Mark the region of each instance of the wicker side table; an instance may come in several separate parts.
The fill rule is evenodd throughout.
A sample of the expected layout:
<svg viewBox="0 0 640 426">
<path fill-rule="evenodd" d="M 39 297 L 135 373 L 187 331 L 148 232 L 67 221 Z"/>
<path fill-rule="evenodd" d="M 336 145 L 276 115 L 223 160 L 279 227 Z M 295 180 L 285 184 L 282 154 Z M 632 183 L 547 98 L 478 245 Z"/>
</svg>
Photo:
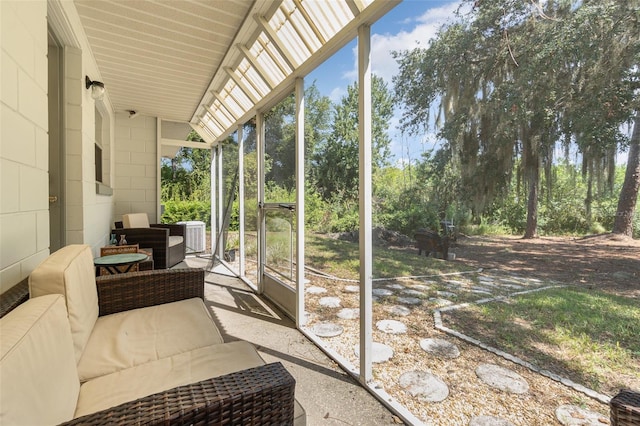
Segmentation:
<svg viewBox="0 0 640 426">
<path fill-rule="evenodd" d="M 623 389 L 610 401 L 610 416 L 611 426 L 623 426 L 640 425 L 640 392 L 632 391 L 633 390 Z"/>
</svg>

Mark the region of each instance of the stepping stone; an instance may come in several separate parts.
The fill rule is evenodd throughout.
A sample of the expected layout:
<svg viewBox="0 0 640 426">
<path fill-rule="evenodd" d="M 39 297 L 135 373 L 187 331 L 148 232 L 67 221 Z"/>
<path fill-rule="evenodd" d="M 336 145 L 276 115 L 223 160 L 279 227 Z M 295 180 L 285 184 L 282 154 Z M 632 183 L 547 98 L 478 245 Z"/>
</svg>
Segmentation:
<svg viewBox="0 0 640 426">
<path fill-rule="evenodd" d="M 419 290 L 426 291 L 431 290 L 431 286 L 418 284 L 416 285 L 414 285 L 411 287 L 417 290 Z"/>
<path fill-rule="evenodd" d="M 601 426 L 609 423 L 609 419 L 605 416 L 596 412 L 587 410 L 577 406 L 571 405 L 562 405 L 555 410 L 556 417 L 561 424 L 567 426 Z"/>
<path fill-rule="evenodd" d="M 445 299 L 439 298 L 429 298 L 429 301 L 438 305 L 439 306 L 448 306 L 453 304 L 454 303 L 450 301 Z"/>
<path fill-rule="evenodd" d="M 336 308 L 340 307 L 341 303 L 341 300 L 337 297 L 322 297 L 319 301 L 320 305 L 325 307 Z"/>
<path fill-rule="evenodd" d="M 399 290 L 405 289 L 405 286 L 398 284 L 390 284 L 386 286 L 386 287 L 390 289 Z"/>
<path fill-rule="evenodd" d="M 457 294 L 452 292 L 444 291 L 437 291 L 436 293 L 439 297 L 444 298 L 448 298 L 446 297 L 453 298 L 457 298 Z"/>
<path fill-rule="evenodd" d="M 493 283 L 495 281 L 494 278 L 485 276 L 479 276 L 478 279 L 479 281 L 484 282 L 488 282 Z"/>
<path fill-rule="evenodd" d="M 313 333 L 320 337 L 334 337 L 342 334 L 344 330 L 342 326 L 334 323 L 324 322 L 326 323 L 319 323 L 313 326 L 312 329 Z"/>
<path fill-rule="evenodd" d="M 480 364 L 475 371 L 476 375 L 485 383 L 490 386 L 501 390 L 508 393 L 521 394 L 528 392 L 529 386 L 525 379 L 515 372 L 506 368 L 493 364 Z"/>
<path fill-rule="evenodd" d="M 394 294 L 393 291 L 390 290 L 385 288 L 379 288 L 377 289 L 373 289 L 372 292 L 373 295 L 384 297 L 386 296 L 390 296 Z"/>
<path fill-rule="evenodd" d="M 359 286 L 351 285 L 347 285 L 344 289 L 345 292 L 352 293 L 359 293 L 360 289 Z"/>
<path fill-rule="evenodd" d="M 404 294 L 412 296 L 422 296 L 424 295 L 423 292 L 417 290 L 411 289 L 406 289 L 401 292 Z"/>
<path fill-rule="evenodd" d="M 318 286 L 311 286 L 306 289 L 306 292 L 310 294 L 320 294 L 325 293 L 328 291 L 326 289 Z"/>
<path fill-rule="evenodd" d="M 380 330 L 388 334 L 402 334 L 406 333 L 407 329 L 406 325 L 399 321 L 395 320 L 381 320 L 376 323 L 376 327 Z"/>
<path fill-rule="evenodd" d="M 423 402 L 440 402 L 447 398 L 449 394 L 449 389 L 446 383 L 441 379 L 430 372 L 418 371 L 411 371 L 401 375 L 399 379 L 399 385 L 417 399 Z"/>
<path fill-rule="evenodd" d="M 486 295 L 492 295 L 493 293 L 489 291 L 485 290 L 483 290 L 473 289 L 469 291 L 472 293 Z"/>
<path fill-rule="evenodd" d="M 460 356 L 460 352 L 458 347 L 454 344 L 446 340 L 437 338 L 428 338 L 420 340 L 420 345 L 423 350 L 427 352 L 442 358 L 447 358 L 451 359 L 456 358 Z"/>
<path fill-rule="evenodd" d="M 421 304 L 422 300 L 418 298 L 412 297 L 397 297 L 397 302 L 409 305 L 416 305 Z"/>
<path fill-rule="evenodd" d="M 373 363 L 382 363 L 387 361 L 392 358 L 394 354 L 393 349 L 389 346 L 381 343 L 373 342 L 372 345 L 371 357 Z M 359 357 L 360 355 L 360 349 L 359 345 L 354 345 L 354 351 L 356 356 Z"/>
<path fill-rule="evenodd" d="M 410 314 L 411 310 L 408 308 L 404 306 L 400 305 L 393 305 L 391 306 L 385 306 L 384 308 L 387 312 L 392 314 L 393 315 L 402 316 L 406 316 Z"/>
<path fill-rule="evenodd" d="M 476 416 L 471 419 L 469 426 L 514 426 L 514 424 L 504 419 L 492 416 Z"/>
<path fill-rule="evenodd" d="M 338 312 L 337 316 L 342 319 L 350 320 L 351 319 L 355 319 L 359 317 L 359 310 L 360 309 L 344 308 Z"/>
<path fill-rule="evenodd" d="M 461 281 L 455 280 L 449 280 L 446 282 L 450 285 L 455 286 L 461 286 L 465 285 L 465 283 Z"/>
<path fill-rule="evenodd" d="M 485 287 L 474 286 L 470 288 L 472 292 L 487 294 L 492 294 L 492 290 Z"/>
</svg>

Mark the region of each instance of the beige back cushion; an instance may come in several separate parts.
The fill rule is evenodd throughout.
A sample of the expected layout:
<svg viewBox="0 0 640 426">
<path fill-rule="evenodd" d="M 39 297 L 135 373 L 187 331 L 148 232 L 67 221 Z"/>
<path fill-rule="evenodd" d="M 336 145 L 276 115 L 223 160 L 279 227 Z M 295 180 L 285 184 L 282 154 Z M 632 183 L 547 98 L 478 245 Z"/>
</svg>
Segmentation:
<svg viewBox="0 0 640 426">
<path fill-rule="evenodd" d="M 48 294 L 62 294 L 65 299 L 75 350 L 75 361 L 79 361 L 99 314 L 99 309 L 92 252 L 88 245 L 69 245 L 53 253 L 32 272 L 29 278 L 29 285 L 30 297 L 36 297 Z"/>
<path fill-rule="evenodd" d="M 56 424 L 72 419 L 76 408 L 80 387 L 76 366 L 72 339 L 63 298 L 59 295 L 49 295 L 31 299 L 19 306 L 0 320 L 0 346 L 1 350 L 0 373 L 0 425 L 33 425 Z"/>
<path fill-rule="evenodd" d="M 131 214 L 127 214 L 123 215 L 123 224 L 124 228 L 149 228 L 150 226 L 147 213 L 133 213 Z"/>
</svg>

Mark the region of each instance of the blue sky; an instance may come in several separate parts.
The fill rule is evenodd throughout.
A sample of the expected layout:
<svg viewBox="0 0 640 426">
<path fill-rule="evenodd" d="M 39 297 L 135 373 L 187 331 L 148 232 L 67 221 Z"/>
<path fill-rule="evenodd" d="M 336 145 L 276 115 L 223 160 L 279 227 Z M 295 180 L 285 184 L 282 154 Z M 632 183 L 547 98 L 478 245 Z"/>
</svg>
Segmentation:
<svg viewBox="0 0 640 426">
<path fill-rule="evenodd" d="M 453 12 L 459 6 L 459 1 L 427 0 L 404 0 L 372 26 L 371 32 L 372 60 L 372 71 L 387 82 L 389 88 L 392 89 L 392 78 L 398 71 L 397 63 L 391 56 L 391 51 L 410 49 L 420 46 L 426 46 L 441 25 L 453 17 Z M 357 80 L 357 43 L 355 39 L 306 77 L 306 84 L 311 85 L 314 81 L 322 94 L 330 97 L 333 102 L 338 102 L 346 93 L 346 87 Z M 431 135 L 415 138 L 402 135 L 397 128 L 399 113 L 393 118 L 389 131 L 392 141 L 391 149 L 394 161 L 402 163 L 419 158 L 424 150 L 433 148 L 436 139 Z"/>
</svg>

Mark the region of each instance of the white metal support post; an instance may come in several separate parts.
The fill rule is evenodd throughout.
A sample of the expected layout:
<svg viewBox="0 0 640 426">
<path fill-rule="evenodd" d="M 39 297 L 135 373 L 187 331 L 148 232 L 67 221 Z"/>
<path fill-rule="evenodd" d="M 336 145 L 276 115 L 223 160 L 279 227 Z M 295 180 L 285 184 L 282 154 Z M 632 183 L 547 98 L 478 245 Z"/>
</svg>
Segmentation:
<svg viewBox="0 0 640 426">
<path fill-rule="evenodd" d="M 217 170 L 216 163 L 217 165 L 216 156 L 217 150 L 215 145 L 213 145 L 210 150 L 210 177 L 211 183 L 210 188 L 211 192 L 210 197 L 211 202 L 210 211 L 210 252 L 214 258 L 216 254 L 215 252 L 217 237 L 217 214 L 216 216 L 218 202 L 217 195 Z"/>
<path fill-rule="evenodd" d="M 360 263 L 360 373 L 359 380 L 365 385 L 372 380 L 372 268 L 373 263 L 372 256 L 372 161 L 371 76 L 370 51 L 370 25 L 361 25 L 358 30 L 359 128 L 359 241 Z"/>
<path fill-rule="evenodd" d="M 224 249 L 225 251 L 223 234 L 224 230 L 224 193 L 223 186 L 224 188 L 223 169 L 223 155 L 222 144 L 217 144 L 217 170 L 218 206 L 218 228 L 220 235 L 218 242 L 218 255 L 220 259 L 224 259 Z"/>
<path fill-rule="evenodd" d="M 238 275 L 245 278 L 245 227 L 244 182 L 244 129 L 243 125 L 239 125 L 237 130 L 238 148 L 238 194 L 239 216 L 239 254 L 238 252 L 239 260 L 239 268 Z"/>
<path fill-rule="evenodd" d="M 295 314 L 297 327 L 298 329 L 306 323 L 305 306 L 305 279 L 304 268 L 305 254 L 304 250 L 305 236 L 305 205 L 304 201 L 305 189 L 305 125 L 304 78 L 298 78 L 295 83 L 296 121 L 295 139 L 296 155 L 296 275 L 295 279 L 296 283 L 296 310 Z"/>
<path fill-rule="evenodd" d="M 257 212 L 257 248 L 258 246 L 257 259 L 258 263 L 257 268 L 258 292 L 260 294 L 264 293 L 264 267 L 266 256 L 266 249 L 265 232 L 266 220 L 263 207 L 265 198 L 264 193 L 264 185 L 265 181 L 264 170 L 265 140 L 264 115 L 261 111 L 256 114 L 256 138 L 257 160 L 257 203 L 258 207 Z"/>
<path fill-rule="evenodd" d="M 156 221 L 153 223 L 161 223 L 162 207 L 162 201 L 161 197 L 162 191 L 161 187 L 162 177 L 162 156 L 161 152 L 162 126 L 162 120 L 159 116 L 156 119 L 156 177 L 157 175 L 156 184 L 156 192 L 157 196 L 156 201 Z"/>
</svg>

